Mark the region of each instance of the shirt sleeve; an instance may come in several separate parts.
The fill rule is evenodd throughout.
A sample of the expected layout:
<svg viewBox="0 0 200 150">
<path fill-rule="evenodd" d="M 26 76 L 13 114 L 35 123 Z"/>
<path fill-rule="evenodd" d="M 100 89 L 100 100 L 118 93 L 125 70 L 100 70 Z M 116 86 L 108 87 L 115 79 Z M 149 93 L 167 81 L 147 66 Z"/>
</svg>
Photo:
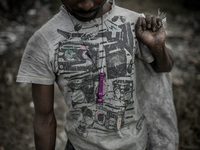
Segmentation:
<svg viewBox="0 0 200 150">
<path fill-rule="evenodd" d="M 22 82 L 39 84 L 50 85 L 54 84 L 55 79 L 55 75 L 53 71 L 52 64 L 52 63 L 50 60 L 50 49 L 47 43 L 41 33 L 37 31 L 30 39 L 28 42 L 23 55 L 19 69 L 16 82 Z"/>
<path fill-rule="evenodd" d="M 146 45 L 145 46 L 142 42 L 138 41 L 137 46 L 136 53 L 136 57 L 138 57 L 138 58 L 143 60 L 144 62 L 148 63 L 152 63 L 154 60 L 154 58 L 151 52 Z"/>
</svg>

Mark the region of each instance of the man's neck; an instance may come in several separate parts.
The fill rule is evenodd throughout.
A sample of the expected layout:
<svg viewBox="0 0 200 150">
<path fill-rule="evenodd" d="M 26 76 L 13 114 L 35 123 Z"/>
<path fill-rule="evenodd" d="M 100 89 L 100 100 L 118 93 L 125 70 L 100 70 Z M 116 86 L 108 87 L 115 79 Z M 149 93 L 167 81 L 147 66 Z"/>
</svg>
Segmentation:
<svg viewBox="0 0 200 150">
<path fill-rule="evenodd" d="M 101 17 L 105 14 L 111 10 L 111 4 L 107 2 L 106 2 L 102 8 L 101 10 L 96 17 L 96 18 L 100 18 Z"/>
</svg>

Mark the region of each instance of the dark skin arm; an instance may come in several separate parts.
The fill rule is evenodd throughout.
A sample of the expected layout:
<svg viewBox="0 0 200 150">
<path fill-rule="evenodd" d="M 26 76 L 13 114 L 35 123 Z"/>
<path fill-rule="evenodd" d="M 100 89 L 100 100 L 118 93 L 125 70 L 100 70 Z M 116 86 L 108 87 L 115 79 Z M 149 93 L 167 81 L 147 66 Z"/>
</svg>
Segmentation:
<svg viewBox="0 0 200 150">
<path fill-rule="evenodd" d="M 138 18 L 136 26 L 135 25 L 136 31 L 136 35 L 137 39 L 141 41 L 144 45 L 146 45 L 153 55 L 155 60 L 151 63 L 151 65 L 155 72 L 159 72 L 157 73 L 164 72 L 170 72 L 173 66 L 173 54 L 171 50 L 167 48 L 165 44 L 166 38 L 165 30 L 164 30 L 162 22 L 160 18 L 152 17 L 150 15 L 146 15 L 146 18 Z"/>
<path fill-rule="evenodd" d="M 56 120 L 55 118 L 53 105 L 54 103 L 54 85 L 48 85 L 32 84 L 32 94 L 35 107 L 35 116 L 33 124 L 34 131 L 35 143 L 36 150 L 53 150 L 55 149 L 56 131 Z"/>
</svg>

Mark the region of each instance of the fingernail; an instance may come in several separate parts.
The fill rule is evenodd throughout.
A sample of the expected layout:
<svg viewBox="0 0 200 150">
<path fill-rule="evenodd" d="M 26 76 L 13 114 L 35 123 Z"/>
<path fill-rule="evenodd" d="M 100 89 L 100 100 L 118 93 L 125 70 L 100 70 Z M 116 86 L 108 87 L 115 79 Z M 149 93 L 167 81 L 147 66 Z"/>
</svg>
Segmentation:
<svg viewBox="0 0 200 150">
<path fill-rule="evenodd" d="M 153 32 L 157 31 L 156 30 L 155 26 L 154 28 L 153 26 Z"/>
<path fill-rule="evenodd" d="M 147 27 L 150 28 L 151 28 L 151 25 L 149 23 Z"/>
<path fill-rule="evenodd" d="M 159 26 L 160 28 L 162 24 L 160 23 L 162 22 L 159 22 Z"/>
</svg>

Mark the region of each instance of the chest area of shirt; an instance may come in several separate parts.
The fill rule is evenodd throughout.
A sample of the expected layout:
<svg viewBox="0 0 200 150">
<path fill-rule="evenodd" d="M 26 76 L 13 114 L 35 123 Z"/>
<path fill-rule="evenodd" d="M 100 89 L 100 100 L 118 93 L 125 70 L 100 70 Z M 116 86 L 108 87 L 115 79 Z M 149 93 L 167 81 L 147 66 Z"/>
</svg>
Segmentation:
<svg viewBox="0 0 200 150">
<path fill-rule="evenodd" d="M 126 21 L 125 17 L 121 16 L 115 16 L 110 20 L 106 20 L 99 24 L 88 26 L 87 27 L 77 23 L 72 22 L 74 26 L 72 30 L 68 32 L 68 31 L 57 29 L 59 35 L 64 37 L 64 39 L 58 42 L 55 52 L 55 64 L 58 74 L 73 75 L 73 74 L 91 72 L 105 72 L 108 79 L 112 79 L 120 77 L 125 77 L 133 73 L 133 65 L 135 52 L 136 42 L 137 42 L 133 31 L 134 27 L 134 23 Z"/>
</svg>

